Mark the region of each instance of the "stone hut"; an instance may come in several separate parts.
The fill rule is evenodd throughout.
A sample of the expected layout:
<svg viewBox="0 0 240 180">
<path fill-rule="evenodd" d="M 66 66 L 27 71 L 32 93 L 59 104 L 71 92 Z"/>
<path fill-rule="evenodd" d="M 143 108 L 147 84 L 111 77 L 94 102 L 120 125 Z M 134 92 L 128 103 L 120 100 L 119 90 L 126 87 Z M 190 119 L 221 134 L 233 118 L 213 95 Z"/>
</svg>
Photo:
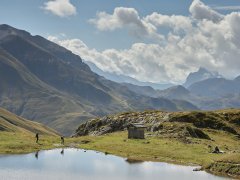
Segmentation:
<svg viewBox="0 0 240 180">
<path fill-rule="evenodd" d="M 139 123 L 132 123 L 128 125 L 128 138 L 131 139 L 142 139 L 146 138 L 144 136 L 144 132 L 146 128 L 147 127 L 143 125 L 145 124 Z"/>
</svg>

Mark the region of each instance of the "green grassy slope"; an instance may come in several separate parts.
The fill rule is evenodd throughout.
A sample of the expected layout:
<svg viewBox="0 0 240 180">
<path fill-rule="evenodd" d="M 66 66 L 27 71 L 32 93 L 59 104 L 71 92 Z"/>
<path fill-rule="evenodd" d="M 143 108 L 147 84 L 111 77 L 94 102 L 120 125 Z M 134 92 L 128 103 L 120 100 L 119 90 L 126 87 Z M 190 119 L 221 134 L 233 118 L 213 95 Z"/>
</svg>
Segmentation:
<svg viewBox="0 0 240 180">
<path fill-rule="evenodd" d="M 39 123 L 30 121 L 15 115 L 4 109 L 0 108 L 0 154 L 5 153 L 20 153 L 37 151 L 41 149 L 45 149 L 54 148 L 53 144 L 57 142 L 59 143 L 60 142 L 58 134 L 55 130 L 49 128 Z M 39 137 L 40 137 L 39 143 L 36 143 L 35 134 L 35 133 L 39 133 Z"/>
<path fill-rule="evenodd" d="M 41 134 L 48 135 L 56 136 L 58 133 L 54 130 L 47 127 L 39 123 L 31 121 L 25 119 L 15 115 L 4 109 L 0 108 L 0 131 L 13 132 L 18 133 L 29 133 L 29 134 L 33 133 L 33 134 L 37 133 Z"/>
</svg>

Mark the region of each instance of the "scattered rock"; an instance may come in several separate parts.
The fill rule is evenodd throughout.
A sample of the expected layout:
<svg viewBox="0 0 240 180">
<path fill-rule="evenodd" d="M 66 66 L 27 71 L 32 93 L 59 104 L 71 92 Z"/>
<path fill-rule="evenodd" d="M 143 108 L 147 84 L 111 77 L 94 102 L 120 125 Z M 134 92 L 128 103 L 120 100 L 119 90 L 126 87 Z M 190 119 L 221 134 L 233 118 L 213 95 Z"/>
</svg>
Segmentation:
<svg viewBox="0 0 240 180">
<path fill-rule="evenodd" d="M 130 164 L 142 163 L 144 161 L 132 159 L 131 158 L 127 158 L 126 161 L 127 162 Z"/>
<path fill-rule="evenodd" d="M 87 144 L 91 142 L 90 140 L 83 140 L 82 139 L 81 144 Z"/>
</svg>

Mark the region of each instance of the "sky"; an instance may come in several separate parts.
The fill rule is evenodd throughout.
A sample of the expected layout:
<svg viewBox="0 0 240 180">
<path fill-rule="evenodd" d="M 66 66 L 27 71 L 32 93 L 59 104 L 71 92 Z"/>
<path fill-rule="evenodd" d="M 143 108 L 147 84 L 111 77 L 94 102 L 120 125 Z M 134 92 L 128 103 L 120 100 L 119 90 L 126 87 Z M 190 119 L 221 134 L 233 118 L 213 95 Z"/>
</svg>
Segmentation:
<svg viewBox="0 0 240 180">
<path fill-rule="evenodd" d="M 40 35 L 67 48 L 79 56 L 86 61 L 90 61 L 96 64 L 100 69 L 117 74 L 127 75 L 142 81 L 169 83 L 183 83 L 189 73 L 195 71 L 200 67 L 208 68 L 211 71 L 217 71 L 225 77 L 230 79 L 240 75 L 240 0 L 173 0 L 169 1 L 163 0 L 81 0 L 1 0 L 0 5 L 0 24 L 8 24 L 17 28 L 26 30 L 34 35 Z"/>
</svg>

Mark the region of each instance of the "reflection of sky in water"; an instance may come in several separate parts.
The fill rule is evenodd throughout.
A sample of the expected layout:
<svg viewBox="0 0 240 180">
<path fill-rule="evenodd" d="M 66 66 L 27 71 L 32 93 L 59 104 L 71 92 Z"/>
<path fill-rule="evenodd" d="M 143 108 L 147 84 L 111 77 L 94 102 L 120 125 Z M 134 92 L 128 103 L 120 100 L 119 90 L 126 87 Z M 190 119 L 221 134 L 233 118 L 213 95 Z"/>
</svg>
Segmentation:
<svg viewBox="0 0 240 180">
<path fill-rule="evenodd" d="M 91 180 L 95 179 L 100 180 L 129 180 L 127 179 L 136 180 L 140 180 L 144 179 L 148 180 L 153 179 L 192 179 L 196 180 L 209 179 L 222 179 L 204 172 L 193 172 L 194 167 L 174 165 L 165 163 L 147 162 L 132 164 L 127 163 L 123 158 L 110 155 L 106 155 L 92 151 L 88 151 L 73 149 L 65 149 L 63 154 L 60 153 L 62 149 L 55 149 L 57 150 L 41 151 L 38 154 L 38 160 L 35 156 L 35 153 L 31 154 L 22 155 L 0 156 L 0 179 L 28 180 L 45 180 L 50 179 L 57 180 L 70 179 L 68 180 L 83 179 Z"/>
</svg>

